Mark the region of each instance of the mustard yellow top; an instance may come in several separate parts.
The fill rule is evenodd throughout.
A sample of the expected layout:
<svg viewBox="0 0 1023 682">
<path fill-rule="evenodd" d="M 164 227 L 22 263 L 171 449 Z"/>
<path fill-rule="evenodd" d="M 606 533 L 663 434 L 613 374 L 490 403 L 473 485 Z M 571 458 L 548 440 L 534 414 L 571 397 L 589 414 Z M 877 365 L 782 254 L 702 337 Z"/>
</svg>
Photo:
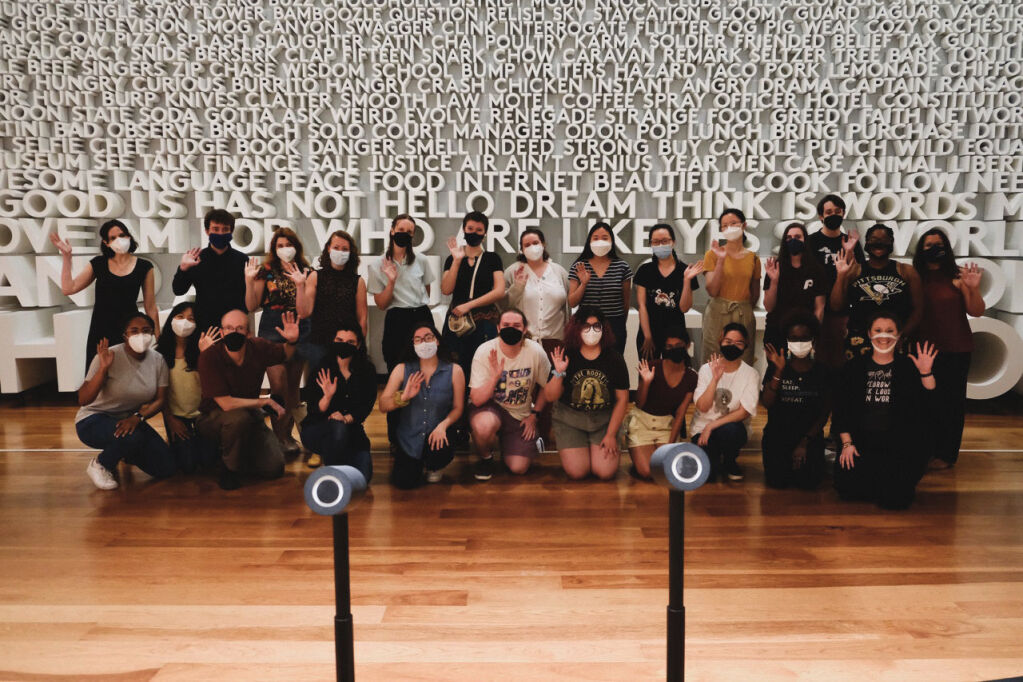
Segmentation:
<svg viewBox="0 0 1023 682">
<path fill-rule="evenodd" d="M 200 413 L 199 408 L 201 397 L 200 377 L 198 371 L 188 371 L 184 358 L 178 358 L 170 372 L 169 378 L 168 403 L 170 411 L 174 416 L 192 419 L 198 417 Z"/>
<path fill-rule="evenodd" d="M 759 257 L 751 251 L 746 251 L 741 258 L 726 257 L 723 268 L 721 286 L 717 297 L 731 301 L 751 301 L 751 284 L 755 272 L 759 266 Z M 709 249 L 704 256 L 704 267 L 707 272 L 713 271 L 717 263 L 717 256 Z"/>
</svg>

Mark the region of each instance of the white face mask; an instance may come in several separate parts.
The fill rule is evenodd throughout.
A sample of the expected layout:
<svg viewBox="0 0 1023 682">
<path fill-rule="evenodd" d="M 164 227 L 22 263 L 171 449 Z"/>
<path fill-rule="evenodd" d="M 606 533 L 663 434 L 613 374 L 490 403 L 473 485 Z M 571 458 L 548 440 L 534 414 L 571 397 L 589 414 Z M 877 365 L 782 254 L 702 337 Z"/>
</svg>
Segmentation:
<svg viewBox="0 0 1023 682">
<path fill-rule="evenodd" d="M 601 257 L 607 255 L 610 251 L 613 244 L 609 241 L 591 241 L 590 246 L 591 250 L 595 256 Z"/>
<path fill-rule="evenodd" d="M 171 324 L 172 330 L 178 337 L 188 337 L 193 333 L 196 327 L 196 323 L 185 318 L 173 318 Z"/>
<path fill-rule="evenodd" d="M 346 264 L 350 257 L 350 251 L 343 251 L 335 249 L 332 249 L 329 253 L 332 263 L 337 266 L 342 266 Z"/>
<path fill-rule="evenodd" d="M 117 254 L 123 254 L 129 251 L 131 244 L 131 240 L 127 237 L 117 237 L 109 243 L 110 248 Z"/>
<path fill-rule="evenodd" d="M 143 354 L 151 347 L 153 339 L 153 334 L 142 333 L 133 335 L 128 338 L 128 344 L 132 350 L 139 354 Z"/>
<path fill-rule="evenodd" d="M 899 336 L 895 334 L 885 333 L 879 333 L 871 337 L 871 343 L 876 353 L 885 354 L 889 354 L 894 353 Z M 877 340 L 880 339 L 891 339 L 893 342 L 889 347 L 885 348 L 879 347 Z"/>
<path fill-rule="evenodd" d="M 523 255 L 530 261 L 538 261 L 542 259 L 544 251 L 544 246 L 541 244 L 535 244 L 523 248 Z"/>
<path fill-rule="evenodd" d="M 437 354 L 438 348 L 438 343 L 434 341 L 432 342 L 425 342 L 414 345 L 414 350 L 417 356 L 422 359 L 428 359 L 433 357 Z"/>
<path fill-rule="evenodd" d="M 598 345 L 600 343 L 602 336 L 602 331 L 596 331 L 588 328 L 581 333 L 581 337 L 584 344 L 592 346 Z"/>
<path fill-rule="evenodd" d="M 729 241 L 737 240 L 741 238 L 743 234 L 743 229 L 738 226 L 734 226 L 724 229 L 721 234 L 723 238 Z"/>
<path fill-rule="evenodd" d="M 788 341 L 787 344 L 789 350 L 794 357 L 800 358 L 804 358 L 808 356 L 812 350 L 813 346 L 813 341 Z"/>
<path fill-rule="evenodd" d="M 277 248 L 276 253 L 277 255 L 282 261 L 290 263 L 294 260 L 296 253 L 295 247 L 289 246 Z"/>
</svg>

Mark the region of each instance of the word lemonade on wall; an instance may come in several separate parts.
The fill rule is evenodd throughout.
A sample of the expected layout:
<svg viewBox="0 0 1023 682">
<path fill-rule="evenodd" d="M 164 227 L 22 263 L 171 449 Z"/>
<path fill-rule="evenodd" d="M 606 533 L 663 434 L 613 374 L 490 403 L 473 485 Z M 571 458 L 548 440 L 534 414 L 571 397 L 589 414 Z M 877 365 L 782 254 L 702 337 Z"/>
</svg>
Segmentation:
<svg viewBox="0 0 1023 682">
<path fill-rule="evenodd" d="M 1019 221 L 1023 220 L 1023 4 L 1008 3 L 776 0 L 558 0 L 432 3 L 425 0 L 357 0 L 340 7 L 321 1 L 240 0 L 223 4 L 196 0 L 0 2 L 5 31 L 0 39 L 0 306 L 40 309 L 46 317 L 92 303 L 88 290 L 68 300 L 58 289 L 60 262 L 47 236 L 55 231 L 74 246 L 77 268 L 99 249 L 95 231 L 104 218 L 124 218 L 157 271 L 157 301 L 166 307 L 173 295 L 164 281 L 186 249 L 200 245 L 199 217 L 213 206 L 239 215 L 235 246 L 248 253 L 263 253 L 274 226 L 287 225 L 317 248 L 333 229 L 348 229 L 366 254 L 382 252 L 391 216 L 409 211 L 423 228 L 419 251 L 439 256 L 466 209 L 482 210 L 494 218 L 487 247 L 511 254 L 522 228 L 544 228 L 552 253 L 577 254 L 589 224 L 605 218 L 634 267 L 650 253 L 646 228 L 663 219 L 676 225 L 682 255 L 702 254 L 718 231 L 712 220 L 726 206 L 740 207 L 759 230 L 751 247 L 766 255 L 776 244 L 781 226 L 792 220 L 814 221 L 816 199 L 837 191 L 848 202 L 852 228 L 884 221 L 896 230 L 896 256 L 910 252 L 920 234 L 935 225 L 948 231 L 958 257 L 969 256 L 985 269 L 984 291 L 994 318 L 982 322 L 995 341 L 981 346 L 998 357 L 990 376 L 1023 361 L 1012 326 L 1023 331 L 1023 273 Z M 53 322 L 36 321 L 17 339 L 37 355 L 56 355 Z"/>
</svg>

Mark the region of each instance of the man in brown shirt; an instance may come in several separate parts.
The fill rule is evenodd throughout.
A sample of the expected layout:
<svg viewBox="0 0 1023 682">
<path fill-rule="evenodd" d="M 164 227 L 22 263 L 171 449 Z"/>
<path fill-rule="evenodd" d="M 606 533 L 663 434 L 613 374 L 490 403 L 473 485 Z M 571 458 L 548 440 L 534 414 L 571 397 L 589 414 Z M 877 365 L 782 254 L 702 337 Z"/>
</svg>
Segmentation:
<svg viewBox="0 0 1023 682">
<path fill-rule="evenodd" d="M 219 444 L 224 467 L 219 483 L 224 490 L 237 489 L 240 485 L 239 473 L 243 471 L 267 478 L 277 478 L 283 474 L 284 456 L 278 440 L 265 423 L 265 409 L 269 408 L 279 416 L 284 413 L 284 408 L 272 399 L 259 397 L 266 367 L 284 363 L 293 356 L 299 335 L 297 320 L 293 313 L 286 313 L 278 330 L 286 344 L 273 343 L 250 335 L 248 314 L 240 310 L 231 310 L 221 317 L 222 339 L 199 356 L 199 369 L 202 397 L 198 430 L 203 437 Z"/>
</svg>

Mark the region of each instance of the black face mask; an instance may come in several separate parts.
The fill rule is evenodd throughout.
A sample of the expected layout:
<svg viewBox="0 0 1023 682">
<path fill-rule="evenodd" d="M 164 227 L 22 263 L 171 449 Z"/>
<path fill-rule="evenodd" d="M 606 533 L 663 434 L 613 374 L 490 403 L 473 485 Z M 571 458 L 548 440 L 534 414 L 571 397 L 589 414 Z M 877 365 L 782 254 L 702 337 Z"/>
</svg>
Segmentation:
<svg viewBox="0 0 1023 682">
<path fill-rule="evenodd" d="M 830 230 L 838 230 L 843 222 L 843 215 L 833 214 L 823 218 L 823 225 Z"/>
<path fill-rule="evenodd" d="M 794 238 L 785 239 L 785 244 L 788 251 L 791 255 L 800 255 L 805 249 L 805 242 L 802 240 Z"/>
<path fill-rule="evenodd" d="M 405 232 L 397 232 L 392 235 L 394 244 L 401 248 L 408 248 L 412 243 L 412 234 Z"/>
<path fill-rule="evenodd" d="M 476 247 L 480 245 L 483 241 L 485 235 L 478 233 L 464 233 L 464 237 L 466 244 L 472 247 Z"/>
<path fill-rule="evenodd" d="M 681 347 L 677 347 L 673 348 L 667 348 L 662 351 L 662 357 L 666 360 L 676 363 L 682 363 L 685 355 L 685 349 Z"/>
<path fill-rule="evenodd" d="M 523 331 L 513 327 L 504 327 L 499 330 L 498 334 L 501 340 L 510 345 L 516 345 L 521 341 L 524 335 Z"/>
<path fill-rule="evenodd" d="M 357 352 L 357 345 L 347 342 L 341 342 L 335 341 L 333 344 L 333 348 L 336 355 L 340 358 L 344 359 L 352 357 Z"/>
<path fill-rule="evenodd" d="M 882 258 L 889 256 L 893 251 L 893 245 L 886 242 L 881 242 L 870 242 L 866 244 L 868 253 L 875 257 Z"/>
<path fill-rule="evenodd" d="M 941 245 L 934 245 L 924 249 L 923 253 L 926 260 L 930 262 L 939 262 L 946 257 L 946 249 Z"/>
<path fill-rule="evenodd" d="M 241 349 L 245 345 L 246 336 L 239 332 L 233 332 L 223 337 L 223 341 L 228 350 L 235 352 Z"/>
<path fill-rule="evenodd" d="M 728 361 L 732 361 L 742 356 L 745 350 L 735 345 L 726 345 L 722 344 L 719 348 L 722 356 Z"/>
</svg>

